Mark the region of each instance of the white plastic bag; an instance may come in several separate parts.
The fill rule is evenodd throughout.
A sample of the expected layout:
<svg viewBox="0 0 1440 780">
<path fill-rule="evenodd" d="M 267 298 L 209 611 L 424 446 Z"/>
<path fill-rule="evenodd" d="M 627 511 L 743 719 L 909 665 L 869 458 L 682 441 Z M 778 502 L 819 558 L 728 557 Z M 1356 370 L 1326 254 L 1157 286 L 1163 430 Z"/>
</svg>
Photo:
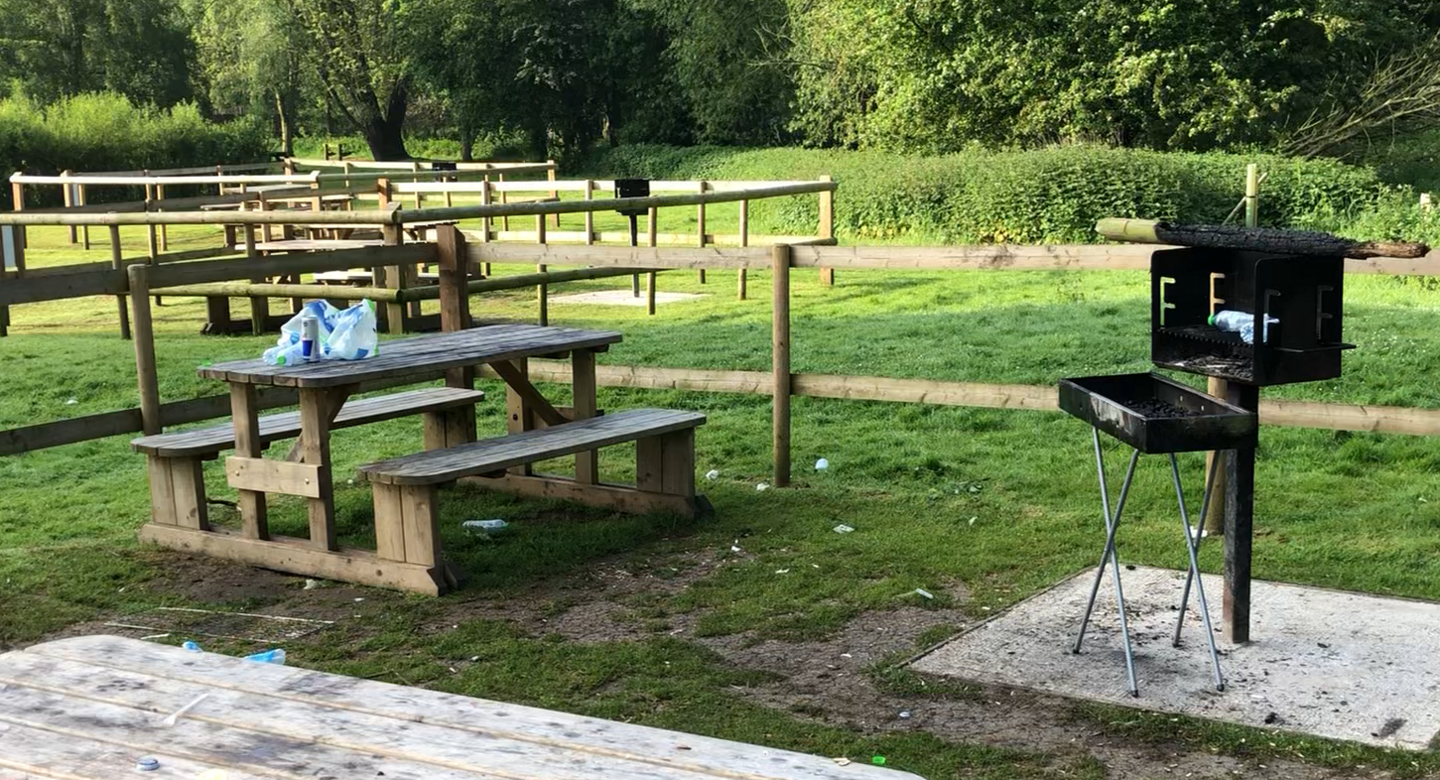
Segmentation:
<svg viewBox="0 0 1440 780">
<path fill-rule="evenodd" d="M 367 299 L 338 313 L 332 330 L 325 342 L 321 359 L 358 360 L 374 355 L 378 350 L 377 322 L 372 303 Z"/>
<path fill-rule="evenodd" d="M 306 316 L 314 316 L 319 322 L 320 360 L 342 359 L 356 360 L 375 355 L 378 350 L 377 326 L 372 302 L 367 299 L 344 310 L 338 309 L 325 300 L 310 301 L 283 326 L 276 346 L 265 351 L 262 360 L 269 365 L 295 365 L 303 362 L 301 342 L 301 320 Z"/>
</svg>

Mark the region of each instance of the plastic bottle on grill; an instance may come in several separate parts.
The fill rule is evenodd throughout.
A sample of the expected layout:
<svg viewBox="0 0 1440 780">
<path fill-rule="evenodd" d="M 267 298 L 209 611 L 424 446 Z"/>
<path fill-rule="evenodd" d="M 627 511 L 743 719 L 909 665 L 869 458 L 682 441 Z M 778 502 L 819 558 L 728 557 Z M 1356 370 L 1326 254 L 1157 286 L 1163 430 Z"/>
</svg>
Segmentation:
<svg viewBox="0 0 1440 780">
<path fill-rule="evenodd" d="M 1249 313 L 1229 310 L 1223 310 L 1210 316 L 1208 323 L 1222 331 L 1238 333 L 1245 344 L 1254 344 L 1254 315 Z M 1265 330 L 1262 336 L 1262 342 L 1268 342 L 1268 331 L 1271 324 L 1278 323 L 1278 319 L 1271 317 L 1265 317 Z"/>
</svg>

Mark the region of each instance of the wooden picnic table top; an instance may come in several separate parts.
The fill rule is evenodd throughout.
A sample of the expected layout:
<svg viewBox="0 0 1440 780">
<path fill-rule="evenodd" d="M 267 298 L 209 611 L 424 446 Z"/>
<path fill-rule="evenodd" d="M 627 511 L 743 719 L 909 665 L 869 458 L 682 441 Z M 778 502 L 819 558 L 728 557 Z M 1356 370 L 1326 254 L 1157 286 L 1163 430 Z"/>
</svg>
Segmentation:
<svg viewBox="0 0 1440 780">
<path fill-rule="evenodd" d="M 855 762 L 844 766 L 831 759 L 723 740 L 206 653 L 113 636 L 90 636 L 59 640 L 0 655 L 0 771 L 13 768 L 26 777 L 106 780 L 134 774 L 139 758 L 152 757 L 160 764 L 144 778 L 190 780 L 220 769 L 227 780 L 272 780 L 279 777 L 385 778 L 389 780 L 681 780 L 920 780 L 917 776 Z"/>
<path fill-rule="evenodd" d="M 335 360 L 289 366 L 271 366 L 258 359 L 229 362 L 200 367 L 197 372 L 201 377 L 236 383 L 312 388 L 326 388 L 453 368 L 588 349 L 600 349 L 623 340 L 621 333 L 523 324 L 501 324 L 446 333 L 422 335 L 400 340 L 382 342 L 376 356 L 356 361 Z"/>
</svg>

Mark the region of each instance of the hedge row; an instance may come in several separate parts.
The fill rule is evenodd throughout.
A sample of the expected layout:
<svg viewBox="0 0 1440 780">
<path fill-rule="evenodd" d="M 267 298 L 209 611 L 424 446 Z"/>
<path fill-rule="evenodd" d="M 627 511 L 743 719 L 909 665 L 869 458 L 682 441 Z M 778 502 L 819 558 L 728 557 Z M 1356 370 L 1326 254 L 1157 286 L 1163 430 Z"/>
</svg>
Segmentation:
<svg viewBox="0 0 1440 780">
<path fill-rule="evenodd" d="M 1243 195 L 1246 163 L 1257 162 L 1267 176 L 1262 185 L 1261 220 L 1264 225 L 1329 229 L 1370 238 L 1440 239 L 1440 223 L 1419 213 L 1417 195 L 1407 188 L 1387 186 L 1372 169 L 1326 160 L 1301 160 L 1259 155 L 1167 153 L 1088 147 L 1070 147 L 1018 152 L 977 152 L 935 157 L 908 156 L 877 152 L 795 149 L 682 148 L 632 144 L 600 151 L 588 162 L 588 175 L 683 179 L 810 179 L 829 173 L 842 185 L 836 200 L 836 229 L 842 240 L 920 243 L 1071 243 L 1096 241 L 1092 225 L 1103 216 L 1125 216 L 1211 224 L 1227 219 Z M 816 200 L 810 197 L 758 203 L 751 207 L 757 231 L 785 233 L 812 232 L 816 219 Z"/>
<path fill-rule="evenodd" d="M 225 124 L 208 123 L 194 105 L 183 104 L 168 110 L 134 106 L 119 94 L 105 93 L 75 96 L 43 108 L 24 98 L 0 99 L 0 164 L 5 170 L 39 174 L 55 174 L 67 169 L 79 172 L 127 171 L 261 161 L 265 160 L 272 145 L 267 128 L 254 122 L 239 121 Z M 60 199 L 58 188 L 27 188 L 27 203 L 34 192 L 34 206 Z M 8 188 L 4 188 L 5 208 L 10 208 Z M 103 200 L 105 193 L 97 192 L 93 200 Z"/>
</svg>

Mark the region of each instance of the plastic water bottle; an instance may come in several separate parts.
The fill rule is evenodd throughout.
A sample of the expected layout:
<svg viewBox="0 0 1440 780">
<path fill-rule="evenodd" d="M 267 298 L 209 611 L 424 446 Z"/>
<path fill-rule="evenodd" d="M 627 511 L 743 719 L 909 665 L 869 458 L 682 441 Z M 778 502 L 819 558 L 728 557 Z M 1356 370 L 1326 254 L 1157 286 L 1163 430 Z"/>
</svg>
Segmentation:
<svg viewBox="0 0 1440 780">
<path fill-rule="evenodd" d="M 284 649 L 273 649 L 245 656 L 245 660 L 263 663 L 269 663 L 277 665 L 285 665 L 286 654 Z"/>
<path fill-rule="evenodd" d="M 1239 334 L 1242 341 L 1247 344 L 1254 344 L 1254 314 L 1229 310 L 1223 310 L 1211 315 L 1208 323 L 1225 332 L 1234 332 Z M 1280 322 L 1276 318 L 1266 317 L 1262 343 L 1268 343 L 1268 331 L 1269 325 Z"/>
</svg>

